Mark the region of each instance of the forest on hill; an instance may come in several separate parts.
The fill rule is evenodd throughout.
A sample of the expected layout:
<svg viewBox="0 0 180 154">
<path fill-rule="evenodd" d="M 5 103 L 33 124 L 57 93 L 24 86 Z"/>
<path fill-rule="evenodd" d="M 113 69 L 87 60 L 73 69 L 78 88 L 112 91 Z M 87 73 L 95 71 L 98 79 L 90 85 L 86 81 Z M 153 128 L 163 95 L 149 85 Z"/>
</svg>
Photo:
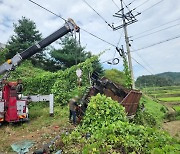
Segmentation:
<svg viewBox="0 0 180 154">
<path fill-rule="evenodd" d="M 162 73 L 154 75 L 144 75 L 137 78 L 136 82 L 136 86 L 140 87 L 144 87 L 149 86 L 149 87 L 156 86 L 161 86 L 159 87 L 165 86 L 169 86 L 180 85 L 180 72 L 166 72 Z"/>
</svg>

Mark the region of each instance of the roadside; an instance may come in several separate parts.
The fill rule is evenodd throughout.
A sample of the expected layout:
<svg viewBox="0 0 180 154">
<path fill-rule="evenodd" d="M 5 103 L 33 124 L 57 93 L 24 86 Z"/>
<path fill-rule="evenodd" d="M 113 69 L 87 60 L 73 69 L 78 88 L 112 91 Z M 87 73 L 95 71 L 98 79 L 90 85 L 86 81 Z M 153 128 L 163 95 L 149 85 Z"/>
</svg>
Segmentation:
<svg viewBox="0 0 180 154">
<path fill-rule="evenodd" d="M 162 128 L 166 131 L 172 136 L 177 138 L 180 139 L 180 120 L 176 120 L 177 112 L 174 108 L 174 106 L 180 106 L 180 102 L 161 102 L 161 104 L 165 106 L 168 110 L 168 113 L 165 115 L 167 115 L 165 120 L 163 124 L 162 123 Z"/>
<path fill-rule="evenodd" d="M 177 138 L 180 139 L 180 120 L 176 120 L 178 121 L 174 121 L 166 122 L 162 124 L 162 128 L 166 131 L 172 136 Z"/>
<path fill-rule="evenodd" d="M 33 153 L 34 151 L 38 149 L 42 149 L 44 145 L 49 143 L 57 136 L 63 133 L 67 132 L 71 132 L 74 128 L 74 126 L 69 123 L 68 120 L 68 112 L 67 108 L 56 107 L 55 109 L 55 113 L 54 117 L 49 117 L 49 108 L 40 109 L 43 111 L 43 115 L 37 117 L 33 117 L 29 122 L 9 125 L 11 124 L 3 124 L 0 128 L 0 136 L 1 140 L 0 145 L 0 153 L 8 153 L 13 152 L 11 146 L 14 142 L 15 143 L 22 141 L 27 141 L 27 140 L 35 142 L 31 149 L 28 149 L 31 151 L 28 153 Z"/>
</svg>

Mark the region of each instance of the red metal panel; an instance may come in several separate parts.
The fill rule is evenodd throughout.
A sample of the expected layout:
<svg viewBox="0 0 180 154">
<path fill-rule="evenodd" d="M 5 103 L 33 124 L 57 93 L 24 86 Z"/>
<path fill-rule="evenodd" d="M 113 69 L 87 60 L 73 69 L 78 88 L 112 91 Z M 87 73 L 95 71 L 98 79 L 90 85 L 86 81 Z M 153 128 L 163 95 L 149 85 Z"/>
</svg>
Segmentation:
<svg viewBox="0 0 180 154">
<path fill-rule="evenodd" d="M 131 90 L 128 94 L 123 100 L 121 103 L 125 108 L 125 110 L 129 116 L 132 115 L 134 115 L 136 113 L 138 106 L 140 98 L 142 94 L 143 93 L 139 93 L 141 92 L 135 90 Z"/>
<path fill-rule="evenodd" d="M 6 112 L 5 119 L 7 122 L 18 121 L 19 119 L 18 115 L 17 114 L 17 101 L 16 97 L 10 97 L 9 102 L 7 106 L 7 111 Z"/>
<path fill-rule="evenodd" d="M 7 85 L 5 85 L 3 91 L 3 98 L 5 101 L 6 103 L 9 99 L 10 93 L 10 87 Z"/>
</svg>

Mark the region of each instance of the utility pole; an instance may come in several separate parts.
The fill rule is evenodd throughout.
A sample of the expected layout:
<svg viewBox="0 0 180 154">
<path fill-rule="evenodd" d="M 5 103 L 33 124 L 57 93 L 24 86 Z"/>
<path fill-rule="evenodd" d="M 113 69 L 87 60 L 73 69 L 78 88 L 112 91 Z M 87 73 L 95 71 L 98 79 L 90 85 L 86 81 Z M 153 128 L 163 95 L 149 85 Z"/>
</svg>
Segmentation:
<svg viewBox="0 0 180 154">
<path fill-rule="evenodd" d="M 134 77 L 132 63 L 130 50 L 130 46 L 129 39 L 127 31 L 127 26 L 135 22 L 137 22 L 137 19 L 134 17 L 136 16 L 140 14 L 141 13 L 139 13 L 135 15 L 132 14 L 132 10 L 131 10 L 125 14 L 124 12 L 123 1 L 124 0 L 120 0 L 121 2 L 121 9 L 116 13 L 114 14 L 116 15 L 112 15 L 115 17 L 122 18 L 122 23 L 123 21 L 122 25 L 112 28 L 115 30 L 119 30 L 117 29 L 123 28 L 124 30 L 125 39 L 127 52 L 128 58 L 128 63 L 132 82 L 132 89 L 135 89 L 135 86 Z"/>
</svg>

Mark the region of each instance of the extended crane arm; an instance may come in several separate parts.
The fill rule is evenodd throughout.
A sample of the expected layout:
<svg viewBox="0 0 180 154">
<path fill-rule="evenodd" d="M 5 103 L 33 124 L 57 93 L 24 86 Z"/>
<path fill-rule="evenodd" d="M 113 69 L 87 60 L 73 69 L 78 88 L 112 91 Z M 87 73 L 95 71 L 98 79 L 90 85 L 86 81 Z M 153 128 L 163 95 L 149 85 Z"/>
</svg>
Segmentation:
<svg viewBox="0 0 180 154">
<path fill-rule="evenodd" d="M 0 66 L 0 75 L 4 73 L 15 69 L 15 68 L 20 62 L 29 58 L 46 47 L 50 44 L 68 33 L 72 31 L 74 31 L 78 32 L 79 30 L 79 28 L 72 19 L 68 19 L 68 21 L 59 29 L 44 39 L 30 47 L 24 51 L 20 53 L 17 53 L 12 59 L 6 60 L 8 61 L 1 65 Z"/>
</svg>

